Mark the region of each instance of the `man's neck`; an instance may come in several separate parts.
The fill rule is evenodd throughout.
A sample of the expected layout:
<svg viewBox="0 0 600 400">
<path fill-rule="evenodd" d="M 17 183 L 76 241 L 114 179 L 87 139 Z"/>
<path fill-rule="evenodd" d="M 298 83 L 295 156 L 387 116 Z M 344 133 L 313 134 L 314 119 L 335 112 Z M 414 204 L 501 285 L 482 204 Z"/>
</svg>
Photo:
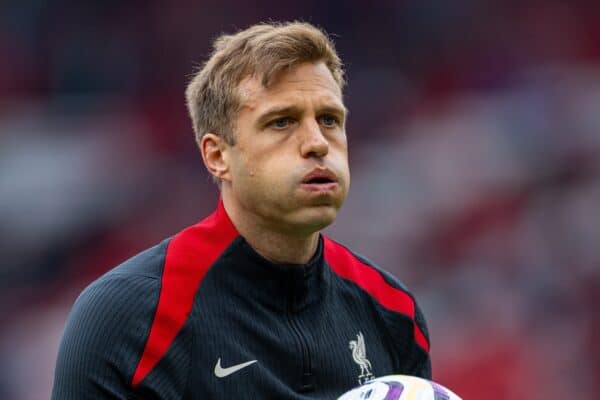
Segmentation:
<svg viewBox="0 0 600 400">
<path fill-rule="evenodd" d="M 245 234 L 238 230 L 254 250 L 264 258 L 274 263 L 287 264 L 306 264 L 312 258 L 316 251 L 318 245 L 319 233 L 314 233 L 309 237 L 304 239 L 292 238 L 270 232 L 262 232 L 255 234 Z"/>
<path fill-rule="evenodd" d="M 223 199 L 226 212 L 237 230 L 257 253 L 271 262 L 285 264 L 305 264 L 312 258 L 315 253 L 318 246 L 319 232 L 315 232 L 305 236 L 286 235 L 285 233 L 272 229 L 267 228 L 254 216 L 241 212 L 239 208 Z"/>
</svg>

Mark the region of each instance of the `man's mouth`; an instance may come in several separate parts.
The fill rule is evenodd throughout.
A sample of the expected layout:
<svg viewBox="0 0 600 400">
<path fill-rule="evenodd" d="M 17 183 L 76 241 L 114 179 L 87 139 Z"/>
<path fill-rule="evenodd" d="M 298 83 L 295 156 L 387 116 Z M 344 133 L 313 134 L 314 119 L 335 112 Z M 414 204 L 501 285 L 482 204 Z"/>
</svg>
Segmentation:
<svg viewBox="0 0 600 400">
<path fill-rule="evenodd" d="M 337 176 L 333 172 L 328 169 L 315 169 L 305 176 L 301 183 L 305 184 L 314 185 L 319 185 L 335 183 L 337 182 Z"/>
<path fill-rule="evenodd" d="M 302 181 L 302 187 L 306 190 L 311 192 L 324 194 L 325 193 L 329 193 L 337 190 L 338 186 L 338 180 L 336 175 L 331 170 L 327 169 L 321 169 L 317 168 L 306 175 Z"/>
<path fill-rule="evenodd" d="M 334 181 L 328 178 L 324 177 L 322 178 L 314 178 L 302 183 L 313 184 L 321 184 L 334 182 Z"/>
</svg>

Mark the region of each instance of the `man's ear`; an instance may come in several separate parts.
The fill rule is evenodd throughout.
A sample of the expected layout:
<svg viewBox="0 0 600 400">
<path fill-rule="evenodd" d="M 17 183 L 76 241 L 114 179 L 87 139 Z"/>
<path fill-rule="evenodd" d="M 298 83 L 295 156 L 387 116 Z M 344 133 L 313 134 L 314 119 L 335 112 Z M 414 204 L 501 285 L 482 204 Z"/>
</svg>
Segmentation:
<svg viewBox="0 0 600 400">
<path fill-rule="evenodd" d="M 212 133 L 207 133 L 202 136 L 200 144 L 200 149 L 204 163 L 210 174 L 220 181 L 229 180 L 229 162 L 227 150 L 228 150 L 230 146 L 222 136 Z"/>
</svg>

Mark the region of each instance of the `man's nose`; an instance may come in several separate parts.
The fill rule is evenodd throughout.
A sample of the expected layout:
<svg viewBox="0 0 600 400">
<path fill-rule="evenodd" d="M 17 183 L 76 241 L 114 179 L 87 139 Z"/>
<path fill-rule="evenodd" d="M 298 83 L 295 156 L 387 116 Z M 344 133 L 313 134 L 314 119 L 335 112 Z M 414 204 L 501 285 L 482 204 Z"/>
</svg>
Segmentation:
<svg viewBox="0 0 600 400">
<path fill-rule="evenodd" d="M 329 143 L 324 136 L 320 126 L 316 120 L 312 120 L 305 123 L 301 130 L 301 153 L 303 157 L 324 157 L 329 152 Z"/>
</svg>

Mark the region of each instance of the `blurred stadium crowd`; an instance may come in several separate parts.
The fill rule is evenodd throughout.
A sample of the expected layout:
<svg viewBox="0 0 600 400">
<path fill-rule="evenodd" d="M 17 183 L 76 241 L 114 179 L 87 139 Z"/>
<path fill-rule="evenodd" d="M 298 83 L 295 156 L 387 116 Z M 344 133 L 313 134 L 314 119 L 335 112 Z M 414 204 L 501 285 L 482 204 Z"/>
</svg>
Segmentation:
<svg viewBox="0 0 600 400">
<path fill-rule="evenodd" d="M 349 199 L 329 234 L 398 275 L 418 296 L 430 324 L 434 378 L 467 399 L 596 399 L 600 398 L 600 111 L 600 1 L 484 1 L 386 0 L 367 10 L 361 1 L 248 2 L 27 0 L 0 2 L 0 339 L 0 399 L 32 400 L 48 398 L 58 343 L 69 308 L 81 288 L 117 263 L 200 219 L 215 207 L 218 192 L 204 171 L 185 110 L 183 91 L 193 67 L 208 54 L 211 38 L 265 19 L 304 19 L 331 31 L 347 66 L 349 85 L 345 99 L 351 112 L 348 127 L 353 178 Z"/>
</svg>

